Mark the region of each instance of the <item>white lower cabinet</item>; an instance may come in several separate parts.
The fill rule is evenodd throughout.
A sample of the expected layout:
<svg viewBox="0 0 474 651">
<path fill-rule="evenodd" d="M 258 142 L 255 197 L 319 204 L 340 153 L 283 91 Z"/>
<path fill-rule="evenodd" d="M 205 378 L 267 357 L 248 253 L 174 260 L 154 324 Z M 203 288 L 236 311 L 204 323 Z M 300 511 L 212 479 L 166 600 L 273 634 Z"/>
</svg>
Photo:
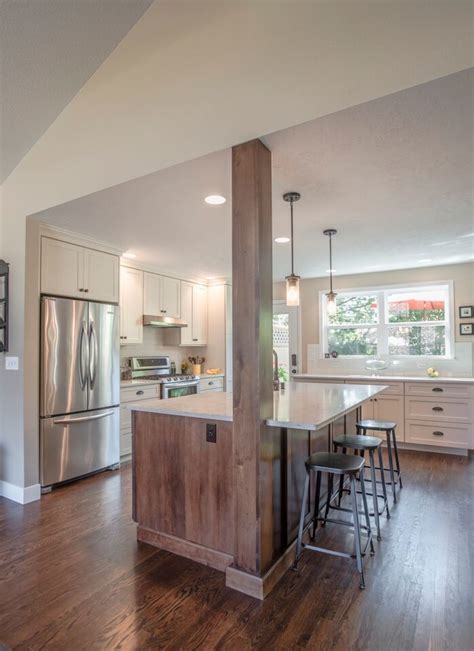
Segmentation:
<svg viewBox="0 0 474 651">
<path fill-rule="evenodd" d="M 215 392 L 220 391 L 220 392 L 224 391 L 224 378 L 221 376 L 213 376 L 201 379 L 199 385 L 199 393 L 213 391 Z"/>
<path fill-rule="evenodd" d="M 125 457 L 132 454 L 132 413 L 128 408 L 129 403 L 145 400 L 155 399 L 160 397 L 160 384 L 153 384 L 147 385 L 121 388 L 120 397 L 120 456 Z"/>
<path fill-rule="evenodd" d="M 381 394 L 369 400 L 362 405 L 362 419 L 370 419 L 384 421 L 391 421 L 397 423 L 396 432 L 397 441 L 401 442 L 405 440 L 404 396 L 397 396 Z M 378 432 L 374 432 L 374 436 L 379 436 Z"/>
</svg>

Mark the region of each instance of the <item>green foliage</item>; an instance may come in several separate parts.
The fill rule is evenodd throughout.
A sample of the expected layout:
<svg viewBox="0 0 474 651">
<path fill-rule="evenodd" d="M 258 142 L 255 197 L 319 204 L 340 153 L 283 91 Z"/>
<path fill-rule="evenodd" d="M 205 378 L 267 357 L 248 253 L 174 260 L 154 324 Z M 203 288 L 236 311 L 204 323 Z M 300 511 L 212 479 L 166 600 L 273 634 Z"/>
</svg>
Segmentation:
<svg viewBox="0 0 474 651">
<path fill-rule="evenodd" d="M 378 317 L 377 300 L 375 296 L 359 296 L 361 295 L 345 296 L 344 295 L 336 297 L 336 303 L 337 309 L 335 315 L 329 315 L 329 324 L 374 324 L 378 322 Z"/>
<path fill-rule="evenodd" d="M 288 373 L 286 369 L 281 365 L 280 364 L 278 371 L 278 376 L 281 382 L 285 382 L 288 381 Z"/>
</svg>

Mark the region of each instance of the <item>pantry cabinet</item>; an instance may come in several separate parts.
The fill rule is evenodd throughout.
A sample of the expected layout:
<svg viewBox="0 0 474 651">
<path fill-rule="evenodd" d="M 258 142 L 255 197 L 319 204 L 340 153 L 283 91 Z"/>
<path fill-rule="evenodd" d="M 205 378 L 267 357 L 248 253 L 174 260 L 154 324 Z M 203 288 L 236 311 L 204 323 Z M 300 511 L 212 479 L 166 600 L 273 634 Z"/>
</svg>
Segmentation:
<svg viewBox="0 0 474 651">
<path fill-rule="evenodd" d="M 119 260 L 118 256 L 48 237 L 43 237 L 41 243 L 41 293 L 111 303 L 117 303 L 119 299 Z"/>
<path fill-rule="evenodd" d="M 181 314 L 181 281 L 177 279 L 152 273 L 144 272 L 144 314 L 156 316 L 166 316 L 174 318 L 180 318 Z"/>
<path fill-rule="evenodd" d="M 120 342 L 122 345 L 143 343 L 143 272 L 139 270 L 123 266 L 121 266 L 120 271 Z"/>
<path fill-rule="evenodd" d="M 189 326 L 180 330 L 180 341 L 181 345 L 192 346 L 207 345 L 207 339 L 208 318 L 207 309 L 207 287 L 199 284 L 181 281 L 181 317 Z"/>
</svg>

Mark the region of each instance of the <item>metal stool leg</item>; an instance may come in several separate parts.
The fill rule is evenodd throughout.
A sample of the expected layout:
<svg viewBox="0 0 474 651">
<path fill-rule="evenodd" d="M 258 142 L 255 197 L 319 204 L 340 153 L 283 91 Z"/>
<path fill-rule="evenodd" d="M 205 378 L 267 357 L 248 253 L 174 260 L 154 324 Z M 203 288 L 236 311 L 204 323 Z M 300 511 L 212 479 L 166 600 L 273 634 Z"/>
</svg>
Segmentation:
<svg viewBox="0 0 474 651">
<path fill-rule="evenodd" d="M 341 474 L 339 480 L 338 502 L 338 506 L 342 505 L 341 504 L 341 503 L 343 492 L 344 476 L 345 475 Z M 342 451 L 343 454 L 346 454 L 347 450 L 347 448 L 343 448 Z"/>
<path fill-rule="evenodd" d="M 357 497 L 355 477 L 352 474 L 351 479 L 351 487 L 352 509 L 354 528 L 354 533 L 356 552 L 357 567 L 360 574 L 360 588 L 365 589 L 365 584 L 363 568 L 361 548 L 361 540 L 359 519 L 358 512 Z"/>
<path fill-rule="evenodd" d="M 379 466 L 381 474 L 382 489 L 384 498 L 384 502 L 387 515 L 387 519 L 390 519 L 390 515 L 388 503 L 388 499 L 385 478 L 385 472 L 383 462 L 383 458 L 381 446 L 378 449 L 378 454 Z"/>
<path fill-rule="evenodd" d="M 314 512 L 312 530 L 311 540 L 314 540 L 318 524 L 319 508 L 320 497 L 321 479 L 322 474 L 319 470 L 316 474 L 316 488 L 315 493 Z"/>
<path fill-rule="evenodd" d="M 374 453 L 372 448 L 369 451 L 370 464 L 370 468 L 372 487 L 374 514 L 375 521 L 377 533 L 377 540 L 380 541 L 381 540 L 380 525 L 378 505 L 377 488 L 376 476 L 375 472 L 375 468 Z"/>
<path fill-rule="evenodd" d="M 307 470 L 305 480 L 303 496 L 301 508 L 299 525 L 297 541 L 295 559 L 293 566 L 293 569 L 297 569 L 298 562 L 301 555 L 302 547 L 302 541 L 304 526 L 305 515 L 309 489 L 309 484 L 310 474 Z"/>
<path fill-rule="evenodd" d="M 328 490 L 325 509 L 324 516 L 324 521 L 327 517 L 329 512 L 331 499 L 333 490 L 333 483 L 334 477 L 333 473 L 330 473 L 328 479 Z M 325 522 L 320 523 L 324 526 Z"/>
<path fill-rule="evenodd" d="M 364 467 L 362 467 L 360 471 L 360 477 L 361 491 L 363 503 L 364 511 L 368 536 L 370 541 L 370 552 L 372 556 L 375 553 L 372 536 L 370 518 L 365 487 Z"/>
<path fill-rule="evenodd" d="M 387 440 L 387 444 L 389 464 L 389 468 L 391 480 L 391 484 L 394 503 L 397 503 L 396 492 L 395 480 L 394 473 L 392 453 L 391 440 L 390 432 L 388 430 L 386 436 Z"/>
<path fill-rule="evenodd" d="M 393 444 L 395 456 L 396 465 L 400 489 L 403 488 L 402 480 L 401 475 L 399 459 L 398 454 L 398 450 L 395 431 L 393 428 L 392 432 L 393 440 Z"/>
</svg>

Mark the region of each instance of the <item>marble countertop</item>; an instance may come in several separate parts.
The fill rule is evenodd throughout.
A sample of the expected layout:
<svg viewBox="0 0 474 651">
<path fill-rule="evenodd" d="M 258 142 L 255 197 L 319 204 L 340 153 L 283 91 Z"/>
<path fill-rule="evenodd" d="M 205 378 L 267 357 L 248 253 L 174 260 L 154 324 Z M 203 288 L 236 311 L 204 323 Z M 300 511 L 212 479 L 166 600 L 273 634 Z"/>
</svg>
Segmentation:
<svg viewBox="0 0 474 651">
<path fill-rule="evenodd" d="M 339 373 L 329 374 L 322 373 L 318 374 L 297 374 L 291 377 L 297 380 L 299 379 L 304 380 L 318 379 L 322 380 L 327 379 L 343 380 L 348 381 L 352 380 L 373 381 L 375 382 L 386 381 L 425 382 L 438 383 L 446 382 L 451 383 L 474 383 L 474 377 L 470 376 L 452 376 L 444 375 L 436 378 L 432 378 L 426 375 L 399 375 L 389 374 L 385 375 L 381 374 L 337 374 Z"/>
<path fill-rule="evenodd" d="M 120 383 L 120 388 L 124 388 L 140 386 L 151 385 L 157 384 L 160 382 L 157 380 L 143 380 L 135 379 L 133 380 L 121 380 Z"/>
<path fill-rule="evenodd" d="M 265 422 L 269 426 L 299 429 L 315 431 L 351 411 L 373 396 L 387 388 L 382 385 L 366 385 L 307 383 L 290 383 L 284 391 L 274 392 L 274 404 L 273 417 Z M 126 405 L 133 411 L 227 421 L 233 421 L 233 405 L 232 394 L 224 392 L 208 393 L 203 393 L 167 400 L 150 400 Z"/>
</svg>

